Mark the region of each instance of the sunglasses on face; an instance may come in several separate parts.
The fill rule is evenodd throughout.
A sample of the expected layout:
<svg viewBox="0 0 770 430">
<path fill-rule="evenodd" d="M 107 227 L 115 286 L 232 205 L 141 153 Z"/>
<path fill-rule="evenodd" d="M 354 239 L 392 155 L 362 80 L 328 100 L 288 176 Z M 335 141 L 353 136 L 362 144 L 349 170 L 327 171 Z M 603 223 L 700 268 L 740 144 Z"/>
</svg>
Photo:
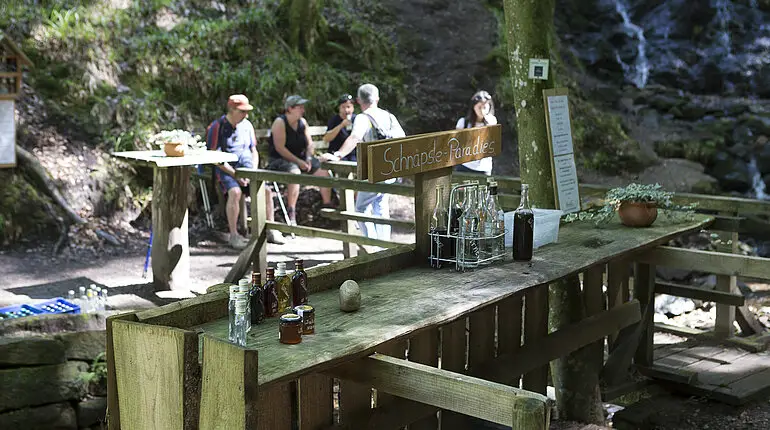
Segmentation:
<svg viewBox="0 0 770 430">
<path fill-rule="evenodd" d="M 478 102 L 491 100 L 491 96 L 486 92 L 482 92 L 482 93 L 475 95 L 472 99 L 473 102 L 476 103 Z"/>
</svg>

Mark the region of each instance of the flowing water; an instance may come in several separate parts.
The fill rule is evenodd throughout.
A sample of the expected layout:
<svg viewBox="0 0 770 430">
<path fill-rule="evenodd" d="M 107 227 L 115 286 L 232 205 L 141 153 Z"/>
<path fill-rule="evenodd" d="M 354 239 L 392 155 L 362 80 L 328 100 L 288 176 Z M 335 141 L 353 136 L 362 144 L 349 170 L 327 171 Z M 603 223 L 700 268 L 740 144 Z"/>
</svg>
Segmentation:
<svg viewBox="0 0 770 430">
<path fill-rule="evenodd" d="M 635 58 L 633 64 L 627 64 L 621 59 L 619 54 L 616 51 L 616 58 L 623 68 L 626 78 L 630 81 L 638 88 L 644 88 L 647 84 L 649 77 L 650 68 L 647 56 L 647 42 L 643 28 L 631 21 L 628 10 L 627 0 L 613 0 L 615 9 L 622 19 L 624 33 L 633 41 L 635 41 L 637 53 Z"/>
<path fill-rule="evenodd" d="M 749 168 L 749 172 L 752 176 L 752 193 L 754 198 L 762 200 L 770 200 L 770 195 L 767 194 L 766 189 L 766 185 L 763 179 L 762 174 L 758 169 L 756 159 L 752 156 L 748 166 Z"/>
</svg>

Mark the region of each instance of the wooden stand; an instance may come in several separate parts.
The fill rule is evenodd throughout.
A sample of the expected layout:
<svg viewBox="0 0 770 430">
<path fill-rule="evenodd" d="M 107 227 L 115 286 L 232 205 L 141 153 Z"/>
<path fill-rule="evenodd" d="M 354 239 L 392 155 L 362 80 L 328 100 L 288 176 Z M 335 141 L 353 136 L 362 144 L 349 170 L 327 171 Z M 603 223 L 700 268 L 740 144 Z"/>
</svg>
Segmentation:
<svg viewBox="0 0 770 430">
<path fill-rule="evenodd" d="M 187 209 L 189 178 L 189 168 L 183 167 L 171 167 L 169 168 L 155 168 L 152 207 L 152 226 L 153 230 L 152 261 L 153 280 L 156 290 L 188 290 L 190 260 L 188 230 L 188 213 Z"/>
</svg>

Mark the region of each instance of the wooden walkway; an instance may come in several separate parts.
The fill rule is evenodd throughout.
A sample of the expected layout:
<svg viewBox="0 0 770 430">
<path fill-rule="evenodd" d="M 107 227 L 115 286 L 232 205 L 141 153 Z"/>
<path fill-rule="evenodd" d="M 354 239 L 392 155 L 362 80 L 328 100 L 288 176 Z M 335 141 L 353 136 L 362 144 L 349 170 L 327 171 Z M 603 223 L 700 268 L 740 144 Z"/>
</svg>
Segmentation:
<svg viewBox="0 0 770 430">
<path fill-rule="evenodd" d="M 770 393 L 770 355 L 767 351 L 754 353 L 731 346 L 720 345 L 712 341 L 692 340 L 682 343 L 657 345 L 654 354 L 654 365 L 650 368 L 642 369 L 642 373 L 653 378 L 671 383 L 676 388 L 689 393 L 707 397 L 732 405 L 741 405 L 766 394 Z"/>
</svg>

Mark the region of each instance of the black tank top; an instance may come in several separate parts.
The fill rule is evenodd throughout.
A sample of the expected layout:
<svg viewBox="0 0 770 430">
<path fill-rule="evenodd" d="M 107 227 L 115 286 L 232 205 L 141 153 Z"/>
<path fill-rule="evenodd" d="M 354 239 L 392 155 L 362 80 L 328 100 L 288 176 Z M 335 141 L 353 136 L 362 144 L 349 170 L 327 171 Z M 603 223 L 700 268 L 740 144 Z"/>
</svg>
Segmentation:
<svg viewBox="0 0 770 430">
<path fill-rule="evenodd" d="M 305 159 L 306 152 L 308 143 L 306 138 L 304 122 L 300 119 L 297 130 L 290 127 L 285 115 L 280 115 L 279 117 L 284 122 L 286 139 L 285 146 L 294 155 L 303 160 Z M 268 140 L 269 146 L 269 154 L 271 159 L 282 158 L 275 148 L 272 134 Z"/>
</svg>

